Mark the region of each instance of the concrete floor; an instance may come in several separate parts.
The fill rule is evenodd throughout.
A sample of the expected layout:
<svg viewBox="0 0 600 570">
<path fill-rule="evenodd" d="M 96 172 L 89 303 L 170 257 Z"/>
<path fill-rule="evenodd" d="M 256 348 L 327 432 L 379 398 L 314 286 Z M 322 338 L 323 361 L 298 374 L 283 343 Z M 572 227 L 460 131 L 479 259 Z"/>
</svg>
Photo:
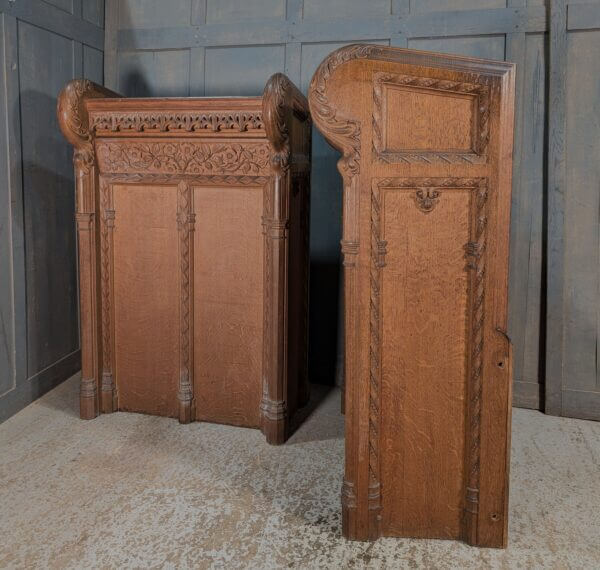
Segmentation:
<svg viewBox="0 0 600 570">
<path fill-rule="evenodd" d="M 455 541 L 382 539 L 373 544 L 347 542 L 340 537 L 340 492 L 343 458 L 343 420 L 339 413 L 339 391 L 330 392 L 287 445 L 277 448 L 267 446 L 258 431 L 199 423 L 183 426 L 172 420 L 119 412 L 87 423 L 77 418 L 78 378 L 72 378 L 0 426 L 0 568 L 437 568 L 600 568 L 600 423 L 550 417 L 534 411 L 514 409 L 509 548 L 505 551 L 471 548 Z"/>
</svg>

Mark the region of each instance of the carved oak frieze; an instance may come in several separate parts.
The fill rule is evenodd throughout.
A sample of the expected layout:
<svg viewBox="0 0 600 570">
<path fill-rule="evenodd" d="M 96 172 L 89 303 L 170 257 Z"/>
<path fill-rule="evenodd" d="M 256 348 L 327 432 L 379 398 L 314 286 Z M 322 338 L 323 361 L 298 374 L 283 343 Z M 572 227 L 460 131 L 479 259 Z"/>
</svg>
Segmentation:
<svg viewBox="0 0 600 570">
<path fill-rule="evenodd" d="M 106 173 L 123 172 L 167 172 L 179 174 L 209 174 L 213 173 L 226 174 L 246 174 L 251 175 L 268 174 L 270 165 L 270 150 L 268 144 L 252 143 L 212 143 L 156 141 L 151 142 L 113 141 L 109 142 L 99 141 L 96 147 L 97 155 L 101 170 Z"/>
</svg>

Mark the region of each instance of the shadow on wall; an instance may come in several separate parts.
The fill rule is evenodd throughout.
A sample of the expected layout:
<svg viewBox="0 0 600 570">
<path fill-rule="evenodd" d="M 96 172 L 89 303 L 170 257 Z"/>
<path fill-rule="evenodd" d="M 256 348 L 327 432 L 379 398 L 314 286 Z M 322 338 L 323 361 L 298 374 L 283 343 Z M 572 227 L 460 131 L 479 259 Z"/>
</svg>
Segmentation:
<svg viewBox="0 0 600 570">
<path fill-rule="evenodd" d="M 309 374 L 312 382 L 330 385 L 340 384 L 343 371 L 343 326 L 341 304 L 342 277 L 340 251 L 342 208 L 342 184 L 337 165 L 340 154 L 329 146 L 317 130 L 313 128 L 311 186 L 310 262 L 309 351 Z"/>
<path fill-rule="evenodd" d="M 23 175 L 23 210 L 25 245 L 27 339 L 27 376 L 30 377 L 54 364 L 79 349 L 78 310 L 78 294 L 76 264 L 76 231 L 74 218 L 75 202 L 72 155 L 72 149 L 60 132 L 56 116 L 56 99 L 40 92 L 28 90 L 21 93 L 21 119 L 24 136 L 22 141 Z"/>
<path fill-rule="evenodd" d="M 119 93 L 120 93 L 129 97 L 152 97 L 153 95 L 150 87 L 141 73 L 136 71 L 132 71 L 123 77 L 119 83 Z"/>
</svg>

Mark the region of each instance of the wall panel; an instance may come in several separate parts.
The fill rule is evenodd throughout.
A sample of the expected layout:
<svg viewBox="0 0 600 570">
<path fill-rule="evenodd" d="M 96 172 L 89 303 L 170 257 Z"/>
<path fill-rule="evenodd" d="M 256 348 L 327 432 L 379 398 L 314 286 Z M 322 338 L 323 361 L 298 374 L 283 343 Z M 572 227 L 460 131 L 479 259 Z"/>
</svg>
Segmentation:
<svg viewBox="0 0 600 570">
<path fill-rule="evenodd" d="M 286 13 L 286 4 L 285 0 L 245 0 L 243 3 L 238 0 L 207 0 L 206 11 L 206 23 L 213 23 L 238 22 L 244 22 L 250 20 L 260 21 L 266 19 L 285 19 Z"/>
<path fill-rule="evenodd" d="M 565 296 L 563 399 L 563 405 L 568 405 L 574 398 L 593 402 L 595 407 L 600 405 L 599 354 L 600 295 L 599 290 L 600 234 L 599 230 L 600 194 L 600 73 L 600 30 L 580 32 L 573 32 L 568 34 L 567 69 L 566 139 L 566 181 L 567 187 L 565 214 Z M 600 408 L 593 415 L 600 420 Z"/>
<path fill-rule="evenodd" d="M 76 271 L 75 266 L 74 200 L 71 149 L 59 130 L 55 112 L 57 92 L 74 76 L 74 52 L 72 40 L 21 21 L 18 27 L 20 72 L 21 118 L 22 131 L 27 134 L 22 140 L 23 182 L 25 233 L 28 370 L 30 376 L 47 367 L 64 355 L 75 351 L 78 346 Z"/>
<path fill-rule="evenodd" d="M 207 48 L 205 52 L 205 95 L 210 96 L 226 96 L 259 95 L 263 92 L 266 82 L 271 75 L 284 68 L 285 60 L 285 46 L 281 45 L 263 46 Z M 233 76 L 236 80 L 231 82 Z"/>
<path fill-rule="evenodd" d="M 56 96 L 67 81 L 84 73 L 99 83 L 103 77 L 102 29 L 95 23 L 103 20 L 104 4 L 102 0 L 32 0 L 25 2 L 0 3 L 0 276 L 0 422 L 8 417 L 78 370 L 80 366 L 78 316 L 72 151 L 60 133 L 56 118 Z"/>
</svg>

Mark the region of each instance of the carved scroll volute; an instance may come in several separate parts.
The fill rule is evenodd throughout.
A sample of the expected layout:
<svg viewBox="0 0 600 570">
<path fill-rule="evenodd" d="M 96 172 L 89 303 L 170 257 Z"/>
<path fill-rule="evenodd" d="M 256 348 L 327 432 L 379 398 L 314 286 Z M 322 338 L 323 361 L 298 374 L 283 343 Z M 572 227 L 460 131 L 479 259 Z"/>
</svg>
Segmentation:
<svg viewBox="0 0 600 570">
<path fill-rule="evenodd" d="M 272 149 L 271 160 L 272 181 L 266 188 L 263 222 L 264 232 L 265 264 L 263 379 L 263 395 L 261 403 L 262 428 L 268 442 L 274 444 L 284 443 L 286 437 L 288 414 L 286 396 L 286 326 L 288 279 L 286 262 L 289 225 L 289 201 L 291 189 L 290 164 L 290 128 L 293 112 L 308 118 L 309 114 L 307 101 L 285 75 L 278 73 L 272 76 L 267 83 L 263 95 L 263 120 L 266 133 Z"/>
<path fill-rule="evenodd" d="M 85 99 L 92 98 L 118 96 L 112 92 L 85 79 L 79 79 L 69 82 L 59 95 L 57 106 L 58 122 L 65 137 L 74 147 L 74 156 L 76 191 L 76 217 L 78 236 L 78 252 L 80 295 L 81 345 L 82 365 L 80 399 L 80 416 L 84 419 L 93 419 L 98 413 L 99 406 L 98 397 L 100 367 L 101 335 L 97 334 L 100 315 L 100 306 L 98 294 L 100 272 L 96 251 L 96 235 L 98 223 L 95 208 L 95 198 L 97 183 L 97 175 L 95 168 L 93 141 L 88 126 L 88 116 L 85 107 Z"/>
<path fill-rule="evenodd" d="M 356 485 L 359 475 L 359 459 L 355 453 L 358 430 L 360 424 L 358 394 L 360 380 L 357 376 L 358 364 L 355 360 L 359 352 L 355 333 L 359 326 L 358 302 L 356 298 L 358 285 L 357 264 L 361 249 L 359 234 L 359 180 L 361 141 L 361 124 L 357 119 L 340 113 L 335 104 L 335 98 L 330 98 L 328 91 L 331 79 L 338 67 L 352 60 L 368 58 L 377 46 L 355 44 L 338 49 L 328 56 L 317 69 L 310 84 L 308 96 L 311 114 L 316 125 L 329 143 L 343 154 L 337 165 L 343 179 L 343 206 L 342 255 L 344 270 L 345 340 L 345 375 L 344 406 L 346 418 L 346 450 L 345 473 L 342 491 L 342 514 L 343 536 L 352 539 L 364 539 L 364 529 L 368 528 L 368 537 L 374 539 L 380 535 L 380 504 L 378 469 L 369 469 L 369 507 L 368 520 L 361 520 L 365 512 L 357 509 Z"/>
</svg>

